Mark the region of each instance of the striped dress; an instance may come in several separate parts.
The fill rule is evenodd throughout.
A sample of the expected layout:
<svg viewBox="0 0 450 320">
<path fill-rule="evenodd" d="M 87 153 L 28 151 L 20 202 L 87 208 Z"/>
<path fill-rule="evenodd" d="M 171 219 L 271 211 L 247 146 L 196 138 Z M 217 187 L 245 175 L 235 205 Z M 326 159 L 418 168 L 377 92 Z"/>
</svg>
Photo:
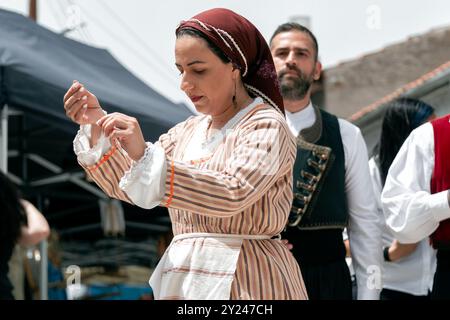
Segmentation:
<svg viewBox="0 0 450 320">
<path fill-rule="evenodd" d="M 225 137 L 217 149 L 207 157 L 190 162 L 182 161 L 191 137 L 204 116 L 192 117 L 174 127 L 160 137 L 157 143 L 165 150 L 167 162 L 166 189 L 161 205 L 168 206 L 174 235 L 194 233 L 202 233 L 277 236 L 285 227 L 292 200 L 292 170 L 296 152 L 296 144 L 282 115 L 271 107 L 264 104 L 260 104 L 247 113 Z M 236 267 L 231 284 L 230 299 L 308 299 L 298 264 L 288 249 L 277 239 L 251 240 L 242 240 Z M 132 161 L 120 146 L 111 148 L 98 163 L 92 166 L 85 166 L 80 162 L 88 174 L 108 195 L 128 202 L 132 202 L 129 198 L 119 187 L 119 181 L 130 168 Z M 188 251 L 202 250 L 202 246 L 206 241 L 197 241 L 190 239 Z M 197 272 L 191 267 L 187 267 L 177 273 Z M 221 259 L 212 255 L 211 259 Z M 176 299 L 181 297 L 170 297 Z"/>
</svg>

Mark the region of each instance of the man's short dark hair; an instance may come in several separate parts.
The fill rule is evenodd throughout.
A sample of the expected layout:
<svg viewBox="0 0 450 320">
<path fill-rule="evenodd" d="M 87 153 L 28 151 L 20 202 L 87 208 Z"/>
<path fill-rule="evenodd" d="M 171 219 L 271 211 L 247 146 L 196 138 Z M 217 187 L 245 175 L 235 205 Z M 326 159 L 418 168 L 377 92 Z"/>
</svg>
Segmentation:
<svg viewBox="0 0 450 320">
<path fill-rule="evenodd" d="M 319 59 L 318 58 L 318 43 L 316 38 L 312 32 L 309 29 L 302 25 L 298 23 L 293 22 L 289 22 L 281 25 L 277 28 L 270 39 L 270 45 L 272 45 L 272 41 L 274 37 L 281 33 L 286 32 L 293 31 L 297 31 L 305 33 L 311 38 L 315 51 L 315 60 Z"/>
</svg>

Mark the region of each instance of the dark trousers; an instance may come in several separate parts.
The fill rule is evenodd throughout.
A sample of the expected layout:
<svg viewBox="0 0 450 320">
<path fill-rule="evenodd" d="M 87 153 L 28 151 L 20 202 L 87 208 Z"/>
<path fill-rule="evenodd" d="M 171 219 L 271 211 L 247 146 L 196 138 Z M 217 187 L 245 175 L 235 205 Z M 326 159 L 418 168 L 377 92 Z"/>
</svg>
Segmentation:
<svg viewBox="0 0 450 320">
<path fill-rule="evenodd" d="M 450 250 L 443 250 L 439 249 L 437 252 L 437 264 L 436 271 L 434 277 L 433 289 L 431 295 L 431 299 L 437 300 L 446 299 L 450 299 Z"/>
<path fill-rule="evenodd" d="M 340 259 L 334 262 L 315 264 L 311 264 L 303 262 L 300 263 L 300 267 L 305 285 L 307 290 L 308 296 L 310 300 L 352 300 L 352 283 L 350 273 L 347 265 L 345 259 Z"/>
<path fill-rule="evenodd" d="M 430 296 L 429 295 L 421 296 L 414 295 L 407 293 L 399 291 L 383 288 L 380 294 L 380 300 L 415 300 L 413 301 L 422 300 L 429 300 Z"/>
</svg>

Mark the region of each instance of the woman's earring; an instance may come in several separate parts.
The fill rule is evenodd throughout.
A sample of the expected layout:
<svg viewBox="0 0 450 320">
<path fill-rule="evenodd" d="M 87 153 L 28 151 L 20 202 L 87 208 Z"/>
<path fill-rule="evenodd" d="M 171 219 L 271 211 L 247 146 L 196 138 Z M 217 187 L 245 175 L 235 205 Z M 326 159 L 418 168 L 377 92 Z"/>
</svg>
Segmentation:
<svg viewBox="0 0 450 320">
<path fill-rule="evenodd" d="M 237 106 L 236 97 L 236 80 L 234 83 L 234 94 L 232 98 L 232 101 L 235 108 L 239 107 Z"/>
</svg>

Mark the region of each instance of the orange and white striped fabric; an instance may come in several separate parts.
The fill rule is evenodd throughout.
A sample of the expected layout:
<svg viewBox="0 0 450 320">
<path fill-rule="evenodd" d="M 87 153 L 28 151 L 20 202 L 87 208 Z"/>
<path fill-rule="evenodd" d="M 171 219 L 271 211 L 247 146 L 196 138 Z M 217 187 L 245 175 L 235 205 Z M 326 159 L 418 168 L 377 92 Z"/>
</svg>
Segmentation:
<svg viewBox="0 0 450 320">
<path fill-rule="evenodd" d="M 292 202 L 292 170 L 296 152 L 295 139 L 290 133 L 283 115 L 267 105 L 261 104 L 254 108 L 242 118 L 207 160 L 183 162 L 183 156 L 196 127 L 204 116 L 192 117 L 176 126 L 161 136 L 157 143 L 165 150 L 167 161 L 166 190 L 160 205 L 168 205 L 175 238 L 179 235 L 196 233 L 261 236 L 266 239 L 244 239 L 237 237 L 219 241 L 215 237 L 183 238 L 171 244 L 168 255 L 185 253 L 186 259 L 171 269 L 170 265 L 163 263 L 158 272 L 170 272 L 171 280 L 170 285 L 161 280 L 162 299 L 188 299 L 192 297 L 188 288 L 183 287 L 195 273 L 201 272 L 226 278 L 231 281 L 226 293 L 230 299 L 308 299 L 298 264 L 290 252 L 279 240 L 271 238 L 280 234 L 285 226 Z M 124 151 L 119 147 L 100 160 L 102 165 L 84 166 L 88 175 L 110 196 L 129 202 L 129 198 L 119 187 L 119 182 L 133 162 Z M 196 267 L 199 261 L 195 261 L 196 252 L 209 252 L 212 264 L 204 263 Z M 236 258 L 234 270 L 220 270 L 220 262 Z M 228 257 L 217 255 L 212 252 L 226 252 L 227 245 L 230 253 Z M 213 250 L 214 246 L 219 247 L 217 251 Z"/>
</svg>

